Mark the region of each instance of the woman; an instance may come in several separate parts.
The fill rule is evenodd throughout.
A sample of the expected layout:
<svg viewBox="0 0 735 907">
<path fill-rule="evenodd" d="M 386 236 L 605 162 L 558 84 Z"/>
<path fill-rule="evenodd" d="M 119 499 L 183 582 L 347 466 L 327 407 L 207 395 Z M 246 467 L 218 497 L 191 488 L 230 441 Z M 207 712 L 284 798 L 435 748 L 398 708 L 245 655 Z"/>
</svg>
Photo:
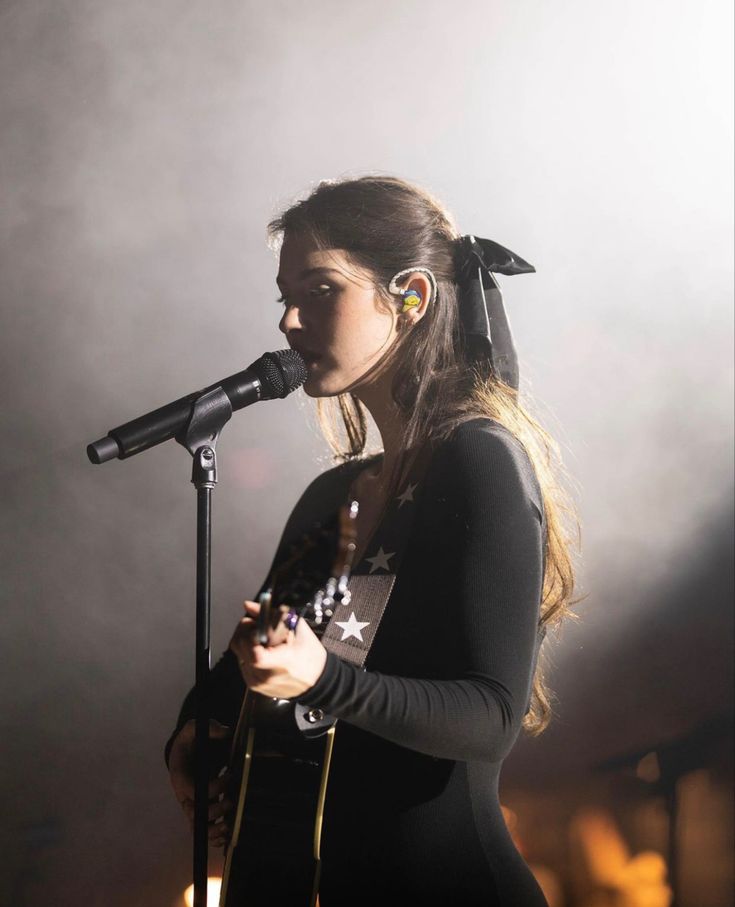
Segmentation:
<svg viewBox="0 0 735 907">
<path fill-rule="evenodd" d="M 274 564 L 283 559 L 290 543 L 353 496 L 360 502 L 355 563 L 365 576 L 395 574 L 395 584 L 378 627 L 346 611 L 338 632 L 351 643 L 373 633 L 364 669 L 328 650 L 303 620 L 285 644 L 264 648 L 256 644 L 251 629 L 258 606 L 250 601 L 227 652 L 211 673 L 211 706 L 216 737 L 235 724 L 244 686 L 270 697 L 288 698 L 339 719 L 324 814 L 320 906 L 401 904 L 536 907 L 547 902 L 508 834 L 496 795 L 500 767 L 522 728 L 539 734 L 551 715 L 536 655 L 543 631 L 568 611 L 574 576 L 561 523 L 563 496 L 552 474 L 549 438 L 520 406 L 516 390 L 504 383 L 473 346 L 459 310 L 467 246 L 444 208 L 424 190 L 396 178 L 370 177 L 325 183 L 270 224 L 270 236 L 281 243 L 278 282 L 284 309 L 279 328 L 307 362 L 306 394 L 317 399 L 328 439 L 343 462 L 319 476 L 305 492 L 288 521 Z M 189 773 L 194 706 L 188 697 L 167 749 L 173 789 L 189 814 L 193 795 Z M 211 840 L 224 844 L 228 834 L 228 804 L 212 806 Z M 365 458 L 368 410 L 382 438 L 382 454 Z M 336 401 L 344 442 L 327 406 Z"/>
</svg>

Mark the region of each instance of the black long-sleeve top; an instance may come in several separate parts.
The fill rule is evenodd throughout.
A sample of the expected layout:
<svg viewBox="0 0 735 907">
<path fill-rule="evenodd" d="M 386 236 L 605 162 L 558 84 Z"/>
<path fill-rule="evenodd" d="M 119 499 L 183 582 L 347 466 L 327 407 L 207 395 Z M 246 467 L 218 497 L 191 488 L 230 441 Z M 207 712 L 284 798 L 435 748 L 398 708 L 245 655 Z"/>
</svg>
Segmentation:
<svg viewBox="0 0 735 907">
<path fill-rule="evenodd" d="M 489 419 L 473 419 L 464 423 L 434 451 L 414 499 L 399 505 L 417 508 L 391 596 L 363 670 L 329 653 L 323 675 L 299 700 L 339 719 L 327 796 L 322 845 L 321 907 L 394 903 L 451 904 L 488 907 L 545 907 L 545 898 L 509 836 L 498 803 L 497 789 L 500 766 L 517 738 L 527 706 L 537 646 L 545 531 L 541 491 L 525 451 L 506 429 Z M 349 487 L 362 464 L 348 463 L 323 473 L 309 486 L 290 516 L 274 562 L 283 556 L 289 542 L 332 514 L 347 498 Z M 234 655 L 227 652 L 212 671 L 209 693 L 211 715 L 234 727 L 244 687 Z M 182 707 L 177 728 L 194 714 L 191 694 Z"/>
</svg>

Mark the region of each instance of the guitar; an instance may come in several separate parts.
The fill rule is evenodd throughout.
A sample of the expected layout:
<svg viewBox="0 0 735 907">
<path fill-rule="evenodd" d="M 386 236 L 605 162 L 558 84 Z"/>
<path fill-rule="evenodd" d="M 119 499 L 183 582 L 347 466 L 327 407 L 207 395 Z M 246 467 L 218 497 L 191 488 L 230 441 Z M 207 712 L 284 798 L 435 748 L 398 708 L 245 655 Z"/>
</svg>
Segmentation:
<svg viewBox="0 0 735 907">
<path fill-rule="evenodd" d="M 232 835 L 227 848 L 219 907 L 276 907 L 315 907 L 318 894 L 322 821 L 336 722 L 319 711 L 249 691 L 245 694 L 231 749 L 228 770 L 234 781 L 226 796 L 235 806 Z M 348 604 L 350 595 L 348 586 L 356 545 L 357 501 L 341 507 L 334 527 L 326 526 L 305 536 L 270 578 L 269 588 L 260 596 L 260 612 L 255 626 L 259 644 L 278 645 L 304 618 L 321 637 L 337 603 Z M 332 564 L 328 581 L 322 583 L 326 564 Z"/>
</svg>

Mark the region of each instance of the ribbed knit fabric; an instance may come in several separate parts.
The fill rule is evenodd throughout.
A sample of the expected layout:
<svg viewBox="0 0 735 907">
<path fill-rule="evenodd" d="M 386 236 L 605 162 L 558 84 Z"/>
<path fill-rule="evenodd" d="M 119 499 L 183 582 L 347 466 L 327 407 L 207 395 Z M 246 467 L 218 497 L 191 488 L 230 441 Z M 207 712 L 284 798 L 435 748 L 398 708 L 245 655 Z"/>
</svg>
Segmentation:
<svg viewBox="0 0 735 907">
<path fill-rule="evenodd" d="M 417 513 L 389 603 L 363 671 L 329 653 L 322 677 L 300 700 L 339 718 L 326 804 L 322 848 L 321 907 L 351 907 L 407 904 L 497 907 L 545 907 L 546 902 L 534 878 L 508 835 L 496 794 L 501 763 L 516 741 L 528 699 L 539 615 L 543 567 L 544 525 L 539 487 L 525 452 L 507 431 L 489 419 L 475 419 L 465 423 L 435 451 L 416 497 Z M 351 463 L 324 473 L 308 488 L 289 519 L 277 558 L 296 535 L 335 511 L 346 495 L 356 467 Z M 209 696 L 212 713 L 224 723 L 235 724 L 243 686 L 235 659 L 227 653 L 213 670 Z M 194 714 L 191 694 L 184 703 L 177 727 Z"/>
</svg>

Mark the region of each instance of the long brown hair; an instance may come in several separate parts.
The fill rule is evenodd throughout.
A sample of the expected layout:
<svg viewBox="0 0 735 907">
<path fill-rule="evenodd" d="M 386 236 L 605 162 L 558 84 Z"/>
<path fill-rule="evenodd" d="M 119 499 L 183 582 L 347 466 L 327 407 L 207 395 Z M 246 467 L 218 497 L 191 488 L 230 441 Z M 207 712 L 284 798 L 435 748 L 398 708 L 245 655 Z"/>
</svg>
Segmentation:
<svg viewBox="0 0 735 907">
<path fill-rule="evenodd" d="M 395 368 L 391 394 L 406 422 L 403 440 L 404 457 L 398 462 L 390 485 L 398 484 L 411 456 L 421 445 L 446 439 L 462 421 L 479 416 L 490 417 L 509 430 L 524 447 L 534 467 L 541 489 L 547 524 L 545 569 L 540 615 L 541 624 L 557 627 L 566 616 L 572 616 L 574 577 L 569 526 L 577 526 L 573 505 L 561 479 L 562 469 L 557 445 L 520 400 L 517 392 L 486 369 L 469 364 L 458 314 L 457 258 L 459 232 L 450 214 L 429 192 L 400 178 L 370 175 L 354 179 L 321 181 L 308 197 L 291 206 L 269 224 L 268 231 L 274 246 L 288 233 L 310 236 L 319 249 L 343 249 L 358 268 L 373 276 L 379 297 L 387 304 L 396 304 L 386 287 L 396 272 L 415 266 L 429 267 L 437 278 L 437 298 L 411 330 L 403 332 L 388 352 Z M 319 422 L 337 460 L 351 460 L 364 456 L 368 438 L 367 411 L 355 395 L 348 393 L 317 401 Z M 522 726 L 531 734 L 541 734 L 551 719 L 551 695 L 544 682 L 543 658 L 539 658 L 533 681 L 530 707 Z"/>
</svg>

